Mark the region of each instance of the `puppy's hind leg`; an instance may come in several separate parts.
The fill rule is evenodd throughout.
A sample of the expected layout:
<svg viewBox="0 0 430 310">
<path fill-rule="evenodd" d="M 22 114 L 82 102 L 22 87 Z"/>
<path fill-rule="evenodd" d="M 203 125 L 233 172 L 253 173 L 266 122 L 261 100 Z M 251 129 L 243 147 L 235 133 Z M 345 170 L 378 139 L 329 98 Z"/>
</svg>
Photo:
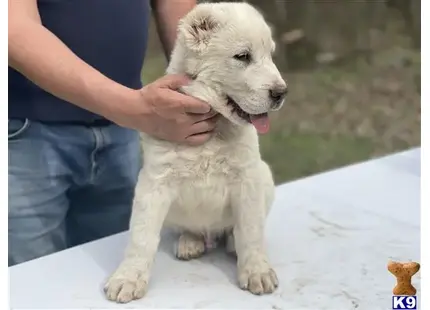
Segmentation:
<svg viewBox="0 0 430 310">
<path fill-rule="evenodd" d="M 203 235 L 199 235 L 188 232 L 183 232 L 180 236 L 176 248 L 176 258 L 183 260 L 189 260 L 197 258 L 203 255 L 206 250 L 205 245 L 205 241 Z"/>
<path fill-rule="evenodd" d="M 139 187 L 143 190 L 140 192 L 136 192 L 130 224 L 130 240 L 123 260 L 120 265 L 107 282 L 104 289 L 107 299 L 121 303 L 125 303 L 135 299 L 142 298 L 146 292 L 150 276 L 150 272 L 159 243 L 161 229 L 171 204 L 175 197 L 175 190 L 163 184 L 158 184 L 152 183 L 143 176 L 139 176 Z"/>
</svg>

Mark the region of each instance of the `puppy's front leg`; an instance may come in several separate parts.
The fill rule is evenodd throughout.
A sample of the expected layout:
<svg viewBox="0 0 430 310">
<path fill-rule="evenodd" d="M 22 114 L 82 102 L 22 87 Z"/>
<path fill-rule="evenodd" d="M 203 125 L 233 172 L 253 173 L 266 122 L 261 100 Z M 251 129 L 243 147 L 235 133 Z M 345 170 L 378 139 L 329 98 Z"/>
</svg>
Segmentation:
<svg viewBox="0 0 430 310">
<path fill-rule="evenodd" d="M 150 184 L 143 179 L 142 184 L 137 186 L 143 189 L 143 193 L 136 193 L 132 213 L 130 224 L 130 231 L 131 237 L 123 261 L 107 282 L 104 289 L 107 299 L 121 303 L 125 303 L 134 299 L 138 299 L 143 297 L 147 290 L 151 267 L 158 248 L 162 226 L 174 196 L 174 192 L 171 188 L 167 188 L 161 184 Z"/>
<path fill-rule="evenodd" d="M 238 263 L 238 272 L 239 286 L 243 289 L 247 290 L 254 294 L 272 293 L 278 287 L 278 280 L 276 274 L 269 264 L 266 252 L 264 246 L 264 231 L 266 216 L 273 198 L 273 188 L 269 182 L 261 182 L 258 175 L 257 176 L 248 178 L 244 182 L 233 189 L 232 200 L 232 204 L 235 218 L 234 237 Z"/>
</svg>

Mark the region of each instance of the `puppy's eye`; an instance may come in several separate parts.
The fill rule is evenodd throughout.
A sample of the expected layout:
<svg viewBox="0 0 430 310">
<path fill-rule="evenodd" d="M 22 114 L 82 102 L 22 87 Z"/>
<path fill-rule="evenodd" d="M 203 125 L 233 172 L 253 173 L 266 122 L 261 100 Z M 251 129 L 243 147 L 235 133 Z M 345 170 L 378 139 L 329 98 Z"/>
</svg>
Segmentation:
<svg viewBox="0 0 430 310">
<path fill-rule="evenodd" d="M 237 60 L 244 62 L 249 62 L 251 58 L 250 54 L 248 53 L 239 53 L 241 54 L 237 54 L 233 57 Z"/>
</svg>

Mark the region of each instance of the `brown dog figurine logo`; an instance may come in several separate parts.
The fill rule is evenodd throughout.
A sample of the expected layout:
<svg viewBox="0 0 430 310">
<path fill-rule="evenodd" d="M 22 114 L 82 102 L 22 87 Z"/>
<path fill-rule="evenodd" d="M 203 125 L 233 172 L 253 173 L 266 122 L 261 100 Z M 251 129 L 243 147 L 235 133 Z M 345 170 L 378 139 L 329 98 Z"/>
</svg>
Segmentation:
<svg viewBox="0 0 430 310">
<path fill-rule="evenodd" d="M 397 283 L 393 290 L 393 295 L 403 295 L 412 296 L 416 294 L 416 290 L 411 282 L 413 274 L 414 276 L 418 272 L 420 268 L 420 264 L 415 262 L 411 262 L 403 263 L 390 261 L 387 266 L 389 271 L 396 277 Z"/>
</svg>

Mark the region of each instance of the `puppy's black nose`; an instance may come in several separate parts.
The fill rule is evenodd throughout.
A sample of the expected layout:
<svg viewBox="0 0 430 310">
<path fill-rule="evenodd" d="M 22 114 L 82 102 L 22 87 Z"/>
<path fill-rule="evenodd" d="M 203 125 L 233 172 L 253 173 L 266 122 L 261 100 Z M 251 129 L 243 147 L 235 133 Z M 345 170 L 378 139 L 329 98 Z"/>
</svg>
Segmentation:
<svg viewBox="0 0 430 310">
<path fill-rule="evenodd" d="M 274 88 L 269 91 L 270 95 L 270 97 L 275 104 L 280 104 L 287 94 L 288 91 L 286 86 L 279 86 Z"/>
</svg>

